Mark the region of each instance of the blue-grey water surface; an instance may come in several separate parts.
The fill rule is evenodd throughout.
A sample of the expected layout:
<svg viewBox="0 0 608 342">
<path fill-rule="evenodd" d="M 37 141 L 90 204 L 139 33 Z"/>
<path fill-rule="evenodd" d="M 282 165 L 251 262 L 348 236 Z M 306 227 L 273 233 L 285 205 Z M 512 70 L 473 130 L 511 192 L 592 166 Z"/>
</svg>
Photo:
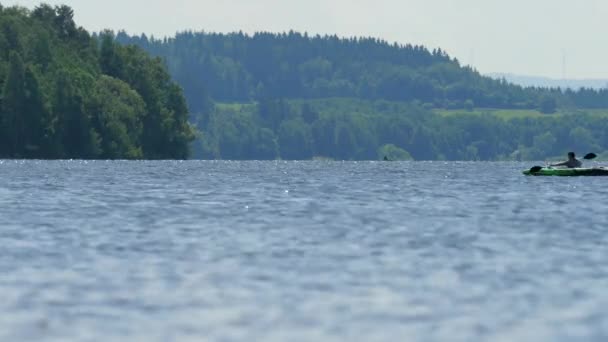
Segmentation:
<svg viewBox="0 0 608 342">
<path fill-rule="evenodd" d="M 166 162 L 0 161 L 0 341 L 467 341 L 608 341 L 608 177 L 577 178 L 525 177 L 520 172 L 534 163 L 490 163 L 258 162 Z"/>
</svg>

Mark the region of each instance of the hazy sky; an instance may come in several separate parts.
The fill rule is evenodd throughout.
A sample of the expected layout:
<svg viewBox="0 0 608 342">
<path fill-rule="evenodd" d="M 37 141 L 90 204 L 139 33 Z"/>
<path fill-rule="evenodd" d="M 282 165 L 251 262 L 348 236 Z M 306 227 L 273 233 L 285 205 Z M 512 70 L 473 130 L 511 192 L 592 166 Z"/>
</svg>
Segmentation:
<svg viewBox="0 0 608 342">
<path fill-rule="evenodd" d="M 608 45 L 606 38 L 608 31 L 608 1 L 604 0 L 102 0 L 46 0 L 51 4 L 65 3 L 75 9 L 77 23 L 90 30 L 109 28 L 116 30 L 123 29 L 132 34 L 153 34 L 158 37 L 172 34 L 186 29 L 227 32 L 241 30 L 245 32 L 298 30 L 313 33 L 328 33 L 343 36 L 375 36 L 393 42 L 421 44 L 431 48 L 440 47 L 465 64 L 472 64 L 481 72 L 504 72 L 561 78 L 564 72 L 567 78 L 608 78 Z M 12 1 L 0 0 L 3 5 L 17 4 L 28 7 L 34 7 L 39 1 L 30 0 Z"/>
</svg>

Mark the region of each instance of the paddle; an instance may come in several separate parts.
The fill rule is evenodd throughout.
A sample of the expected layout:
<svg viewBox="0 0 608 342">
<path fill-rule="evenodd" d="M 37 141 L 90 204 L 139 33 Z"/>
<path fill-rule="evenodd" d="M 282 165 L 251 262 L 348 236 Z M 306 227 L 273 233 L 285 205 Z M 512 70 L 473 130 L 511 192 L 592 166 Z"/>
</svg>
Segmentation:
<svg viewBox="0 0 608 342">
<path fill-rule="evenodd" d="M 589 153 L 582 158 L 585 160 L 591 160 L 597 158 L 597 155 L 594 153 Z M 535 173 L 539 172 L 544 168 L 540 166 L 535 166 L 531 168 L 529 172 L 531 173 Z"/>
<path fill-rule="evenodd" d="M 597 155 L 594 153 L 590 153 L 586 155 L 583 159 L 587 160 L 591 160 L 597 158 Z"/>
</svg>

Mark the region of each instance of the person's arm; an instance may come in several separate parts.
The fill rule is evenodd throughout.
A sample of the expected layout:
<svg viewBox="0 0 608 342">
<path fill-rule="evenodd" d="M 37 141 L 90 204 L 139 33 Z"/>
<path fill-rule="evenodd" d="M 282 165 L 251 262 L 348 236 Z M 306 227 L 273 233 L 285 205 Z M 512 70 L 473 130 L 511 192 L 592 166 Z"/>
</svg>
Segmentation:
<svg viewBox="0 0 608 342">
<path fill-rule="evenodd" d="M 563 161 L 565 162 L 561 162 L 556 164 L 551 164 L 548 166 L 566 166 L 568 165 L 568 161 Z"/>
</svg>

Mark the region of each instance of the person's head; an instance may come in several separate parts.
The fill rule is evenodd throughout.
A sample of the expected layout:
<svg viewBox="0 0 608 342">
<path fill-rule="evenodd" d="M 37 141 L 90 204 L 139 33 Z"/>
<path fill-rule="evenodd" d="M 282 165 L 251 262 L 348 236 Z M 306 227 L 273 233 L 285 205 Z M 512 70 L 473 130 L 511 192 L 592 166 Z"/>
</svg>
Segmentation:
<svg viewBox="0 0 608 342">
<path fill-rule="evenodd" d="M 571 159 L 575 159 L 576 156 L 574 152 L 569 152 L 568 154 L 568 158 Z"/>
</svg>

